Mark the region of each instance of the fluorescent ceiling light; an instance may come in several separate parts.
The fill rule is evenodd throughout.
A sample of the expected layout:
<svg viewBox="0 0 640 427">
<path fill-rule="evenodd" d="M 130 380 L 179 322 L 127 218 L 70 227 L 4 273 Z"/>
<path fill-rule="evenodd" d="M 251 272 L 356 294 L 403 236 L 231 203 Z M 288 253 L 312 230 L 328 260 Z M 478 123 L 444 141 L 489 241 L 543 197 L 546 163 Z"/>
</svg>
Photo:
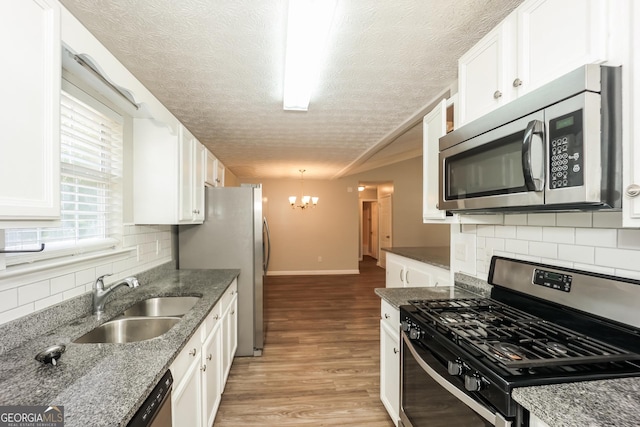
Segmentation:
<svg viewBox="0 0 640 427">
<path fill-rule="evenodd" d="M 286 60 L 285 58 L 283 110 L 307 111 L 309 106 L 311 91 L 316 82 L 322 56 L 329 31 L 333 18 L 337 0 L 289 0 L 287 31 Z"/>
</svg>

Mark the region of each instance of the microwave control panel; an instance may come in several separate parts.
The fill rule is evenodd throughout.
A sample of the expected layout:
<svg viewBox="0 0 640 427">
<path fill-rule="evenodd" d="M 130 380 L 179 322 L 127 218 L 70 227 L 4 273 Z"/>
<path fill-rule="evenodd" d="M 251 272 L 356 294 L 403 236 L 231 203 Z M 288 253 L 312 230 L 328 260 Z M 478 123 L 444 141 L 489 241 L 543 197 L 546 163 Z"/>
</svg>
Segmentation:
<svg viewBox="0 0 640 427">
<path fill-rule="evenodd" d="M 553 189 L 569 187 L 582 186 L 584 183 L 583 161 L 584 157 L 582 131 L 582 109 L 550 120 L 548 131 L 549 139 L 549 188 Z"/>
</svg>

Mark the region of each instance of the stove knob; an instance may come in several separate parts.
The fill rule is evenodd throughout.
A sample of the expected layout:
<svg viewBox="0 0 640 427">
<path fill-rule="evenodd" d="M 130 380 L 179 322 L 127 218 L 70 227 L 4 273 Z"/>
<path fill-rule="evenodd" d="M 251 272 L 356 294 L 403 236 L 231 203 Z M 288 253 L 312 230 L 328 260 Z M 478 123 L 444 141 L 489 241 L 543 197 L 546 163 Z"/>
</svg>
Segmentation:
<svg viewBox="0 0 640 427">
<path fill-rule="evenodd" d="M 416 339 L 420 338 L 420 330 L 418 329 L 411 329 L 409 332 L 409 338 L 412 339 Z"/>
<path fill-rule="evenodd" d="M 465 368 L 462 362 L 458 361 L 448 361 L 448 373 L 455 376 L 461 376 L 464 374 Z"/>
<path fill-rule="evenodd" d="M 401 323 L 401 327 L 404 332 L 408 332 L 410 329 L 410 325 L 408 321 L 402 321 Z"/>
<path fill-rule="evenodd" d="M 465 389 L 472 392 L 479 391 L 485 387 L 485 383 L 481 377 L 477 375 L 464 375 L 465 385 Z"/>
</svg>

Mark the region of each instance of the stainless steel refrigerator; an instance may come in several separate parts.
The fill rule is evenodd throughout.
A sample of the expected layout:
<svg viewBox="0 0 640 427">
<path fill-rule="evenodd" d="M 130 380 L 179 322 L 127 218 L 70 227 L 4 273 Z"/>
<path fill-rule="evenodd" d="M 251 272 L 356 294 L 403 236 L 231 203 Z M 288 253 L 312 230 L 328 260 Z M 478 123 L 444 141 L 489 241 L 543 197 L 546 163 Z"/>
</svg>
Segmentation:
<svg viewBox="0 0 640 427">
<path fill-rule="evenodd" d="M 178 226 L 179 268 L 184 269 L 194 268 L 198 269 L 237 268 L 241 270 L 238 280 L 238 344 L 236 356 L 261 356 L 264 343 L 263 288 L 263 276 L 267 271 L 270 245 L 267 224 L 262 211 L 262 185 L 244 185 L 240 187 L 205 188 L 205 222 L 200 225 Z"/>
</svg>

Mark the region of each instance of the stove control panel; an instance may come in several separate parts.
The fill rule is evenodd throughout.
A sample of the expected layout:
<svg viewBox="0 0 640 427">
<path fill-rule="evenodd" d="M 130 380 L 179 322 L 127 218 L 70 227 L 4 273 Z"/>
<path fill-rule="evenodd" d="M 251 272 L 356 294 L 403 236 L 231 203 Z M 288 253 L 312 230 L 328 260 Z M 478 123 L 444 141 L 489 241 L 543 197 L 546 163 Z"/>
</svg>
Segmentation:
<svg viewBox="0 0 640 427">
<path fill-rule="evenodd" d="M 532 283 L 536 285 L 544 286 L 549 288 L 565 292 L 570 292 L 571 290 L 572 276 L 568 274 L 564 274 L 541 269 L 535 268 L 533 275 Z"/>
<path fill-rule="evenodd" d="M 424 333 L 416 323 L 412 321 L 408 316 L 404 321 L 401 322 L 401 327 L 402 331 L 406 332 L 409 338 L 413 340 L 418 339 L 422 337 Z"/>
</svg>

